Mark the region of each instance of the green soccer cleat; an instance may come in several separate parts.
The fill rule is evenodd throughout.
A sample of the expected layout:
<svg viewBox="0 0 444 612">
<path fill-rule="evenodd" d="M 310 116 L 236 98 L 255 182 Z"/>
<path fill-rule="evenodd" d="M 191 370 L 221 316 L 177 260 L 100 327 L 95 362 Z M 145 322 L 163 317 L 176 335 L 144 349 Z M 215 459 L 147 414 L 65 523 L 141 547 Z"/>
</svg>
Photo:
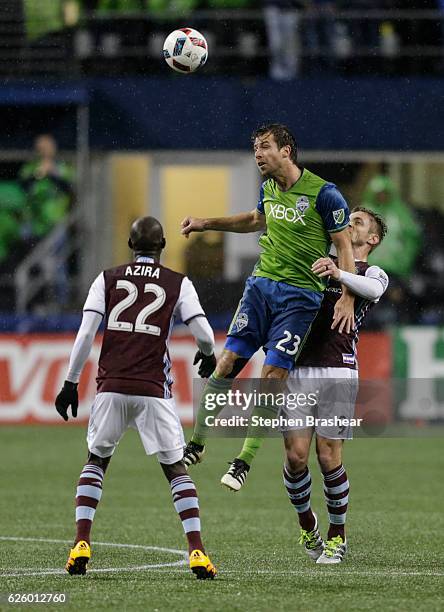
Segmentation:
<svg viewBox="0 0 444 612">
<path fill-rule="evenodd" d="M 316 564 L 337 564 L 342 562 L 345 555 L 347 551 L 347 545 L 346 540 L 344 541 L 339 535 L 332 538 L 326 542 L 325 549 L 321 556 L 317 559 Z"/>
<path fill-rule="evenodd" d="M 315 519 L 315 523 L 314 528 L 310 531 L 305 530 L 301 528 L 300 533 L 299 544 L 303 545 L 304 549 L 307 554 L 312 560 L 316 561 L 320 558 L 324 551 L 325 544 L 319 532 L 318 527 L 318 522 L 317 517 L 315 513 L 313 513 Z"/>
</svg>

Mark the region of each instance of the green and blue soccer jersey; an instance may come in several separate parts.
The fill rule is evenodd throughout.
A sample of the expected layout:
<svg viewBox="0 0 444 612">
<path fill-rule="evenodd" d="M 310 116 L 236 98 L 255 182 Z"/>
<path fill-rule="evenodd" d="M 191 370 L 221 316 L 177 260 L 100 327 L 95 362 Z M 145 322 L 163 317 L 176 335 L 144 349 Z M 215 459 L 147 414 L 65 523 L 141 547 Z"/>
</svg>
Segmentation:
<svg viewBox="0 0 444 612">
<path fill-rule="evenodd" d="M 315 260 L 328 254 L 331 241 L 330 233 L 343 230 L 349 223 L 349 212 L 347 204 L 337 188 L 304 168 L 299 180 L 286 192 L 281 191 L 273 178 L 263 182 L 257 207 L 260 213 L 266 215 L 266 231 L 260 238 L 261 254 L 252 276 L 247 280 L 244 292 L 229 330 L 225 348 L 244 358 L 249 358 L 262 346 L 266 354 L 264 364 L 291 370 L 304 339 L 320 307 L 325 283 L 310 271 Z"/>
<path fill-rule="evenodd" d="M 274 179 L 269 179 L 262 184 L 259 201 L 257 207 L 258 211 L 266 216 L 266 231 L 258 241 L 263 250 L 252 275 L 271 279 L 314 291 L 323 291 L 325 284 L 311 270 L 312 264 L 319 258 L 328 255 L 331 242 L 330 233 L 341 231 L 349 225 L 349 211 L 347 203 L 335 185 L 327 182 L 304 168 L 301 177 L 288 191 L 282 192 Z"/>
</svg>

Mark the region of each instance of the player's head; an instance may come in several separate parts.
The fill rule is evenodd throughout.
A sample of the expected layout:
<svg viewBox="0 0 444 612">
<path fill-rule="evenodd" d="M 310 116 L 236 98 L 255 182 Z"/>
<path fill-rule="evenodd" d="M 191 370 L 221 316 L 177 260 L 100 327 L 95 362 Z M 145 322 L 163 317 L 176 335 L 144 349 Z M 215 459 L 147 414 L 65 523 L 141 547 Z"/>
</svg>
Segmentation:
<svg viewBox="0 0 444 612">
<path fill-rule="evenodd" d="M 383 240 L 387 232 L 387 226 L 382 216 L 368 208 L 361 206 L 353 208 L 350 217 L 350 227 L 351 239 L 353 247 L 367 247 L 370 254 Z"/>
<path fill-rule="evenodd" d="M 134 251 L 134 255 L 146 255 L 155 257 L 159 257 L 161 252 L 165 248 L 166 242 L 162 226 L 158 220 L 150 216 L 137 218 L 131 226 L 128 244 L 129 248 Z"/>
<path fill-rule="evenodd" d="M 294 137 L 287 126 L 275 123 L 261 126 L 253 132 L 252 139 L 256 162 L 260 172 L 264 176 L 273 176 L 281 171 L 288 163 L 297 165 L 297 145 Z"/>
<path fill-rule="evenodd" d="M 49 134 L 42 134 L 37 136 L 34 142 L 34 148 L 37 154 L 41 158 L 55 158 L 57 151 L 57 145 L 55 139 Z"/>
</svg>

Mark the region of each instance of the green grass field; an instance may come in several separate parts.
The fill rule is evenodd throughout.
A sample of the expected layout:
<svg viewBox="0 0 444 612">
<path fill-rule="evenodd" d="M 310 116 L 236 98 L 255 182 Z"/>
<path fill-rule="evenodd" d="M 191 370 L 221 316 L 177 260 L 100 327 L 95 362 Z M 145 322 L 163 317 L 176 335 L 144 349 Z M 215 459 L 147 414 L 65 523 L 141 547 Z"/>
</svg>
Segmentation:
<svg viewBox="0 0 444 612">
<path fill-rule="evenodd" d="M 155 458 L 147 459 L 135 432 L 128 432 L 111 463 L 93 529 L 93 558 L 89 569 L 118 571 L 91 571 L 82 578 L 61 573 L 74 532 L 73 495 L 86 450 L 83 427 L 55 427 L 2 427 L 0 433 L 1 475 L 0 522 L 0 591 L 3 597 L 2 610 L 29 609 L 4 602 L 7 593 L 66 593 L 69 602 L 52 606 L 39 604 L 40 609 L 70 609 L 181 610 L 206 611 L 255 610 L 346 611 L 350 610 L 431 611 L 444 609 L 444 570 L 442 438 L 400 439 L 360 439 L 346 445 L 345 462 L 351 484 L 348 529 L 349 553 L 342 566 L 315 566 L 297 544 L 298 532 L 296 516 L 286 496 L 281 477 L 282 453 L 280 439 L 267 440 L 241 493 L 231 494 L 218 484 L 227 462 L 235 455 L 241 440 L 211 439 L 205 463 L 189 471 L 198 486 L 204 537 L 207 549 L 220 573 L 215 581 L 196 581 L 185 565 L 158 566 L 182 560 L 181 554 L 148 547 L 186 550 L 182 528 L 171 502 L 169 489 Z M 326 526 L 326 514 L 318 469 L 312 461 L 313 507 L 319 513 L 323 534 Z M 98 542 L 137 545 L 133 548 L 102 545 Z M 158 565 L 150 569 L 139 569 L 147 565 Z"/>
</svg>

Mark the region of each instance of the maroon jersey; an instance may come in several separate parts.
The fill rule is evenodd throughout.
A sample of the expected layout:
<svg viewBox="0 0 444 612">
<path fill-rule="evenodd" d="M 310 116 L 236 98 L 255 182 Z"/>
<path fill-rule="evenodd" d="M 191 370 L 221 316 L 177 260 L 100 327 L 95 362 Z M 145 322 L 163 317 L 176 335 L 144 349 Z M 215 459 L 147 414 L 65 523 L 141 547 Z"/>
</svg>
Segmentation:
<svg viewBox="0 0 444 612">
<path fill-rule="evenodd" d="M 358 369 L 356 347 L 360 328 L 366 315 L 376 302 L 357 296 L 354 303 L 355 315 L 355 328 L 349 333 L 343 332 L 339 333 L 338 329 L 331 330 L 335 304 L 342 294 L 342 284 L 330 277 L 325 291 L 321 307 L 312 325 L 307 339 L 296 362 L 296 366 L 327 367 L 336 367 Z M 378 266 L 370 266 L 367 262 L 355 261 L 356 273 L 363 276 L 368 275 L 367 270 L 372 272 L 371 276 L 378 278 L 381 274 L 386 275 Z M 332 258 L 337 264 L 337 258 Z"/>
<path fill-rule="evenodd" d="M 193 285 L 184 275 L 171 270 L 147 258 L 140 258 L 136 261 L 104 271 L 93 284 L 83 310 L 93 310 L 105 315 L 105 327 L 97 377 L 98 392 L 110 392 L 166 398 L 171 397 L 172 379 L 170 375 L 171 362 L 168 347 L 169 340 L 176 314 L 185 320 L 204 314 Z"/>
</svg>

